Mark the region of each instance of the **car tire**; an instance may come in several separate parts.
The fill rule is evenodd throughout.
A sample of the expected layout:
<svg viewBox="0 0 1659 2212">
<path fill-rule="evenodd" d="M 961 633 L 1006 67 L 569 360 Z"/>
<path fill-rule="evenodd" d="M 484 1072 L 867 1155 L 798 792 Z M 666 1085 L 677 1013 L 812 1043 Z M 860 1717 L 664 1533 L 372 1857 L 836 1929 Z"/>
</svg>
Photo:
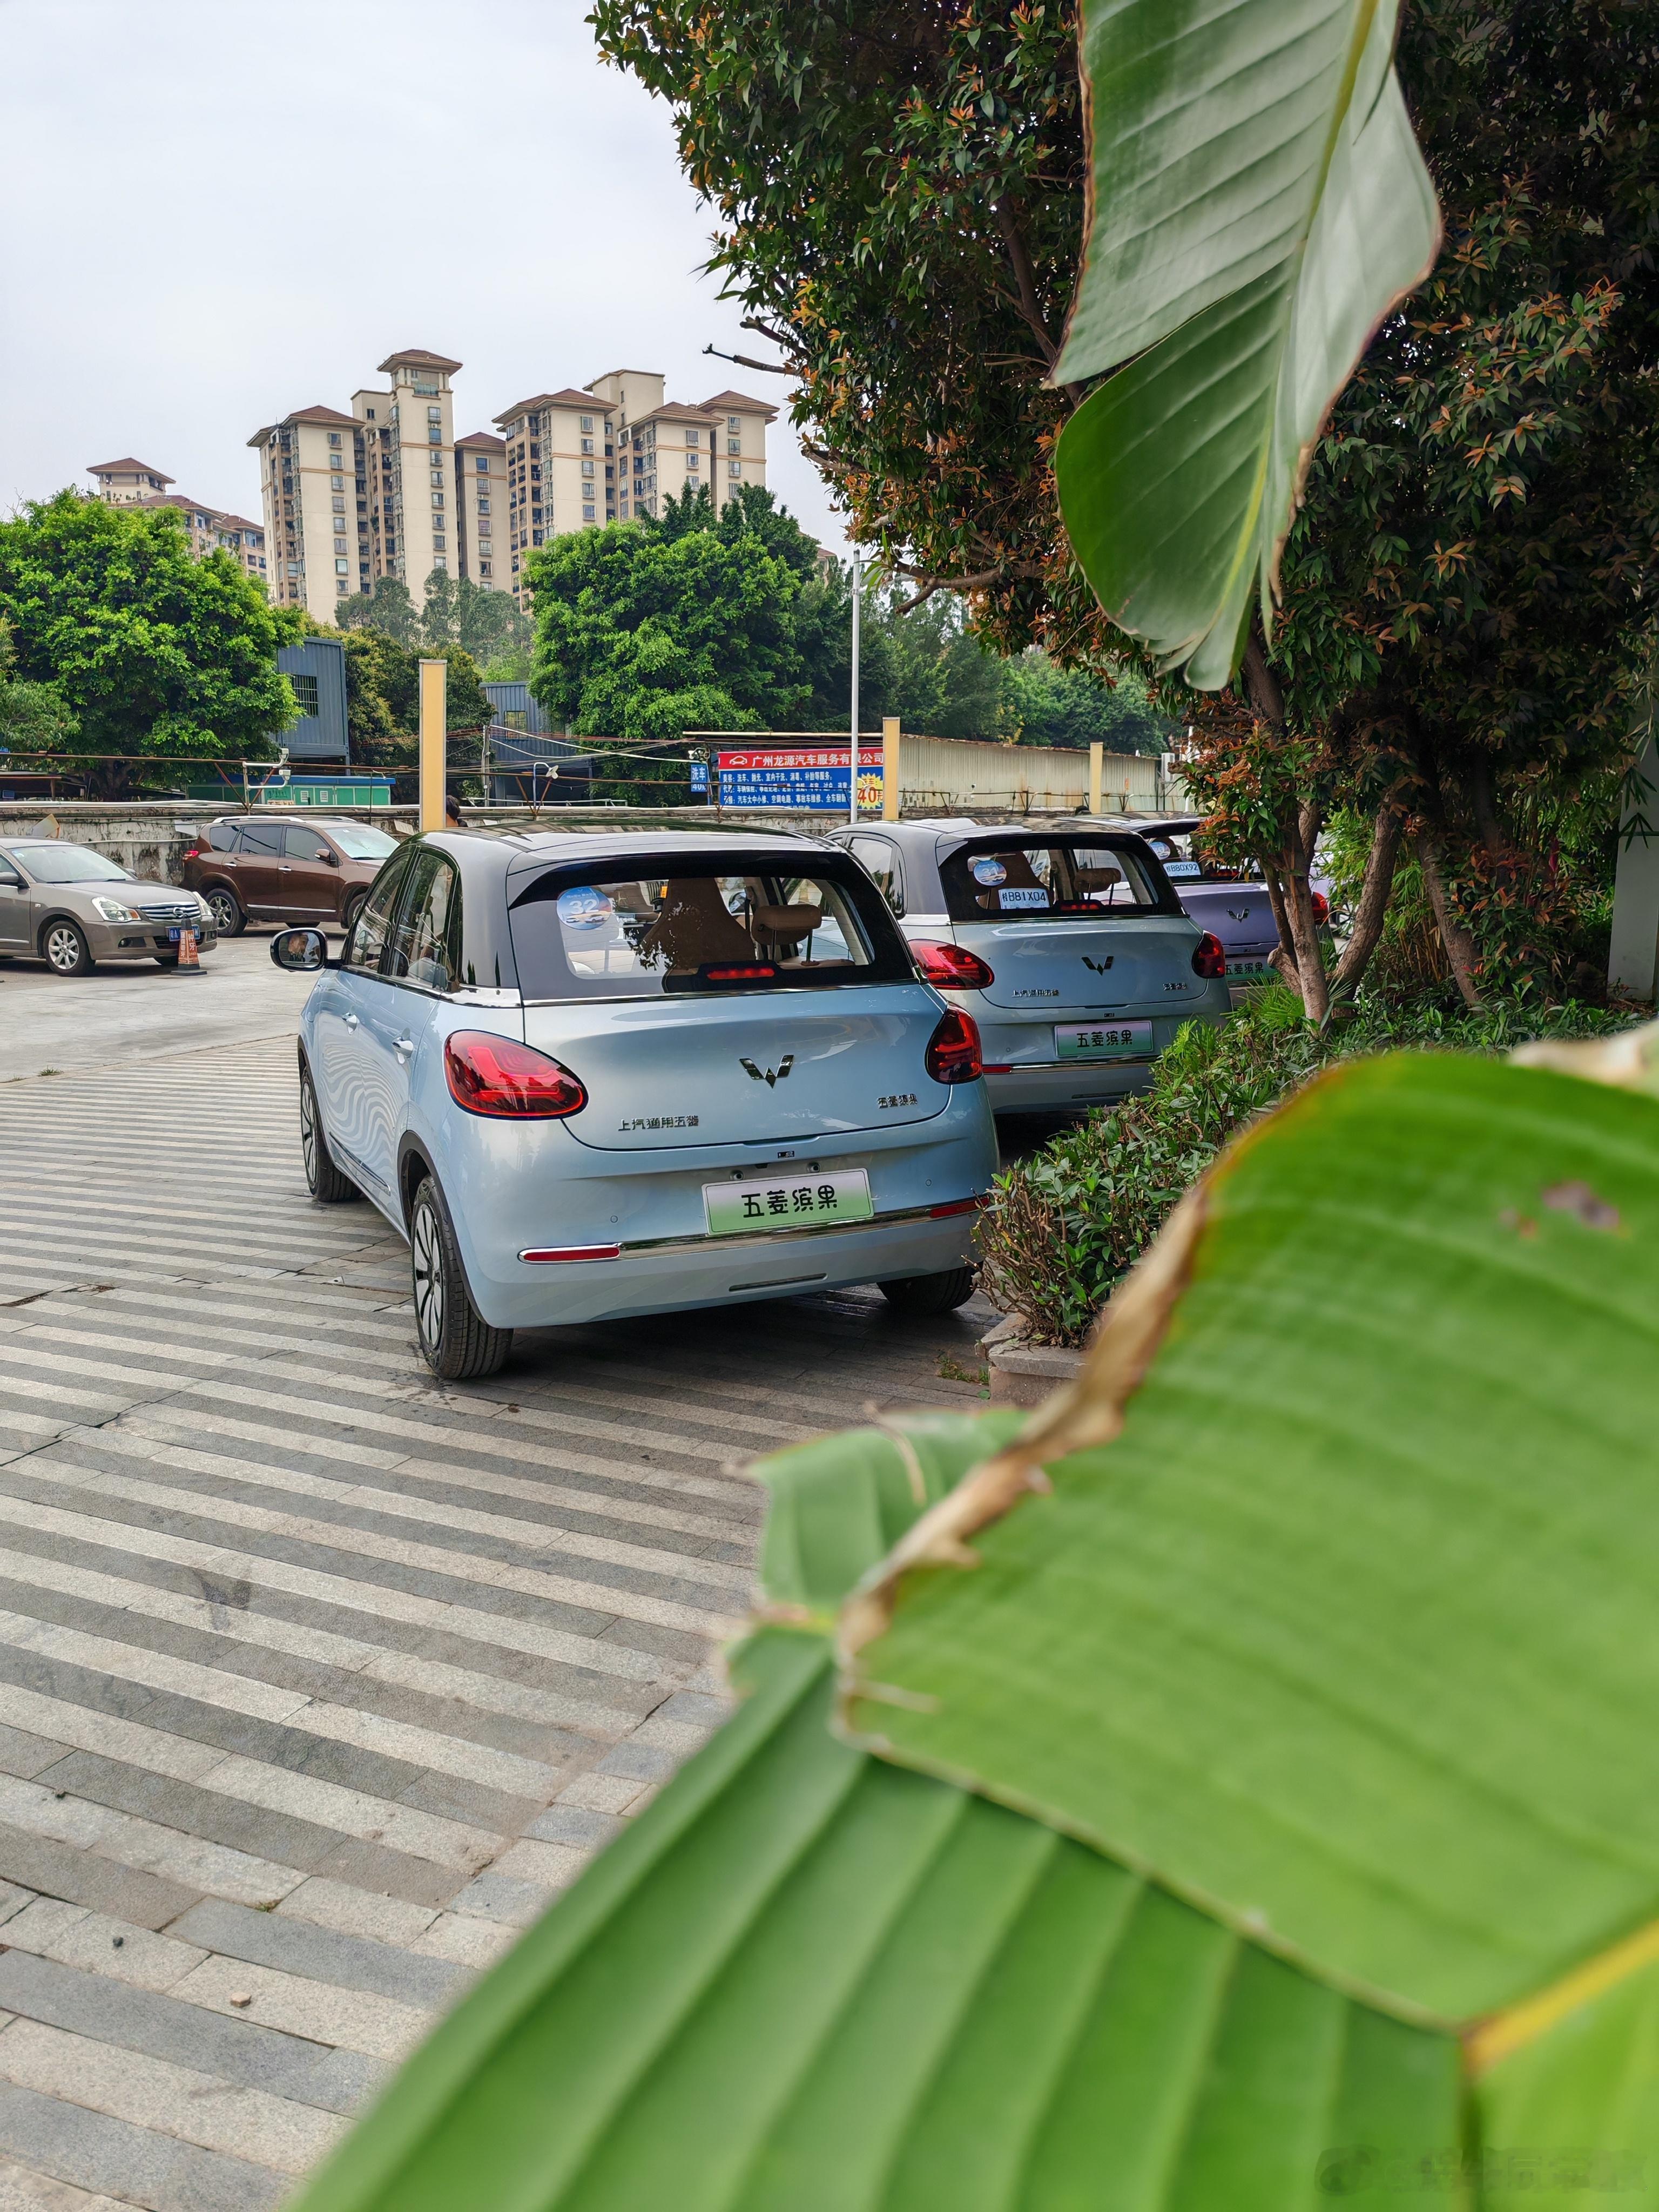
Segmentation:
<svg viewBox="0 0 1659 2212">
<path fill-rule="evenodd" d="M 216 886 L 204 895 L 211 915 L 216 933 L 220 937 L 235 937 L 246 929 L 247 917 L 234 893 L 226 886 Z"/>
<path fill-rule="evenodd" d="M 410 1228 L 412 1285 L 418 1340 L 423 1358 L 434 1374 L 444 1381 L 467 1381 L 493 1375 L 504 1364 L 512 1346 L 513 1331 L 492 1328 L 479 1314 L 471 1297 L 447 1207 L 434 1178 L 426 1175 L 418 1184 L 410 1208 Z"/>
<path fill-rule="evenodd" d="M 361 1196 L 357 1186 L 337 1167 L 328 1146 L 310 1070 L 302 1064 L 300 1077 L 300 1110 L 301 1151 L 308 1190 L 314 1201 L 324 1205 L 338 1204 Z"/>
<path fill-rule="evenodd" d="M 919 1318 L 939 1316 L 959 1308 L 972 1296 L 976 1284 L 974 1271 L 967 1267 L 932 1273 L 882 1282 L 877 1286 L 895 1310 L 907 1316 Z"/>
<path fill-rule="evenodd" d="M 347 901 L 343 910 L 341 925 L 343 931 L 349 934 L 361 912 L 368 894 L 361 890 Z"/>
<path fill-rule="evenodd" d="M 84 933 L 73 921 L 64 916 L 44 926 L 40 939 L 40 955 L 52 973 L 68 979 L 88 974 L 96 964 Z"/>
</svg>

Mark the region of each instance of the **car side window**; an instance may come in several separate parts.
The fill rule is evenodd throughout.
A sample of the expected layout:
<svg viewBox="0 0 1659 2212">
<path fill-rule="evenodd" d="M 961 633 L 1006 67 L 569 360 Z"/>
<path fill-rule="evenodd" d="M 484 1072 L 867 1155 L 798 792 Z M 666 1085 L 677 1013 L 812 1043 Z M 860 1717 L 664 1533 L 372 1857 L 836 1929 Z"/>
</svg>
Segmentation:
<svg viewBox="0 0 1659 2212">
<path fill-rule="evenodd" d="M 849 850 L 875 881 L 894 915 L 902 917 L 905 910 L 902 862 L 897 849 L 884 838 L 855 837 L 849 840 Z"/>
<path fill-rule="evenodd" d="M 289 860 L 310 862 L 326 862 L 331 849 L 316 832 L 302 826 L 288 824 L 285 830 L 285 854 Z"/>
<path fill-rule="evenodd" d="M 341 957 L 343 969 L 374 975 L 380 971 L 397 902 L 408 874 L 411 855 L 405 852 L 394 855 L 380 871 L 349 935 Z"/>
<path fill-rule="evenodd" d="M 232 852 L 236 848 L 238 825 L 233 822 L 217 822 L 210 825 L 207 832 L 206 842 L 210 848 L 216 852 Z"/>
<path fill-rule="evenodd" d="M 451 989 L 459 963 L 460 890 L 456 868 L 445 856 L 428 849 L 419 854 L 410 872 L 408 890 L 395 920 L 383 969 L 386 976 L 441 993 Z"/>
<path fill-rule="evenodd" d="M 0 887 L 13 890 L 21 890 L 25 887 L 22 878 L 9 861 L 0 859 Z"/>
<path fill-rule="evenodd" d="M 269 857 L 279 856 L 283 850 L 284 824 L 280 822 L 249 822 L 240 824 L 240 850 L 245 853 Z"/>
</svg>

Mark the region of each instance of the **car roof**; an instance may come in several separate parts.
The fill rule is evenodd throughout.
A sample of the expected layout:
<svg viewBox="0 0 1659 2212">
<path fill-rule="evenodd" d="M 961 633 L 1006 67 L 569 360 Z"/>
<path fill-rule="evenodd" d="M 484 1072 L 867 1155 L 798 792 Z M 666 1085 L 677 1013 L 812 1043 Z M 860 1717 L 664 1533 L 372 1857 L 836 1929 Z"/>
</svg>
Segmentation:
<svg viewBox="0 0 1659 2212">
<path fill-rule="evenodd" d="M 717 847 L 721 852 L 757 856 L 823 853 L 826 841 L 812 835 L 787 830 L 726 831 L 710 826 L 709 830 L 653 831 L 642 829 L 612 832 L 507 831 L 492 835 L 468 830 L 445 831 L 428 842 L 470 848 L 491 847 L 504 852 L 510 867 L 577 860 L 605 861 L 647 856 L 701 855 Z"/>
<path fill-rule="evenodd" d="M 337 830 L 343 828 L 382 827 L 377 823 L 362 823 L 351 817 L 333 817 L 308 808 L 284 809 L 262 806 L 258 808 L 236 811 L 220 816 L 210 826 L 218 826 L 222 822 L 234 826 L 258 821 L 281 821 L 326 830 Z M 389 828 L 384 834 L 393 834 Z"/>
<path fill-rule="evenodd" d="M 908 842 L 927 842 L 942 854 L 969 842 L 1000 838 L 1018 841 L 1079 834 L 1142 835 L 1149 825 L 1132 823 L 1124 818 L 1066 815 L 1034 817 L 1024 823 L 979 823 L 966 817 L 921 817 L 902 823 L 883 822 L 845 825 L 834 833 L 837 842 L 858 834 L 874 834 Z"/>
</svg>

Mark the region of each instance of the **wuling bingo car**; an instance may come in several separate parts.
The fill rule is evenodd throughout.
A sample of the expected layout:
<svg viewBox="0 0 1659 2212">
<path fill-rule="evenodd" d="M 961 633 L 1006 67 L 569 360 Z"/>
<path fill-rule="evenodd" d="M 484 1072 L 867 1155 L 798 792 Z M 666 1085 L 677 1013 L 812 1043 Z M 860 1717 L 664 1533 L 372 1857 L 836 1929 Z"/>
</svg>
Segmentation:
<svg viewBox="0 0 1659 2212">
<path fill-rule="evenodd" d="M 207 906 L 191 890 L 134 878 L 126 868 L 91 848 L 64 841 L 24 837 L 0 841 L 0 957 L 38 956 L 53 973 L 66 978 L 84 975 L 100 962 L 151 959 L 164 968 L 177 968 L 182 934 L 192 932 L 201 951 L 213 949 L 216 938 Z"/>
<path fill-rule="evenodd" d="M 998 1112 L 1078 1109 L 1146 1087 L 1152 1060 L 1188 1019 L 1223 1018 L 1231 1006 L 1221 945 L 1188 917 L 1146 842 L 1129 832 L 1059 825 L 990 829 L 963 819 L 860 825 L 835 833 L 871 875 L 906 934 L 922 975 L 980 1025 L 990 1102 Z"/>
<path fill-rule="evenodd" d="M 325 969 L 302 1013 L 300 1044 L 301 1139 L 309 1187 L 325 1203 L 364 1192 L 410 1242 L 419 1343 L 430 1366 L 447 1379 L 486 1375 L 501 1364 L 514 1328 L 588 1322 L 873 1281 L 901 1310 L 940 1313 L 969 1296 L 971 1223 L 997 1166 L 975 1023 L 924 981 L 873 884 L 849 857 L 813 840 L 780 836 L 450 834 L 410 841 L 382 869 L 336 961 L 317 930 L 290 930 L 272 941 L 278 966 Z"/>
<path fill-rule="evenodd" d="M 1184 910 L 1220 940 L 1225 954 L 1230 987 L 1247 986 L 1272 979 L 1277 975 L 1270 957 L 1279 943 L 1278 927 L 1266 885 L 1259 873 L 1224 866 L 1202 854 L 1194 834 L 1201 828 L 1203 817 L 1189 815 L 1141 823 L 1139 827 L 1176 890 Z M 1322 930 L 1329 921 L 1329 906 L 1321 878 L 1315 876 L 1311 894 L 1316 924 Z"/>
</svg>

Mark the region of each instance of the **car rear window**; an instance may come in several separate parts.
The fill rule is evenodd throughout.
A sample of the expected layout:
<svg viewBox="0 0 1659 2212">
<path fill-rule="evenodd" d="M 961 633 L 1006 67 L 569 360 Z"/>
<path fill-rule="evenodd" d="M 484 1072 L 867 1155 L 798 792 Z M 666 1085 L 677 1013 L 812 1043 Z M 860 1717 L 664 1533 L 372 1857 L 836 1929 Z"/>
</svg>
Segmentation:
<svg viewBox="0 0 1659 2212">
<path fill-rule="evenodd" d="M 1100 917 L 1115 913 L 1179 912 L 1178 904 L 1157 868 L 1130 843 L 1060 837 L 1014 842 L 1005 841 L 966 845 L 943 860 L 940 870 L 949 916 L 954 923 L 1017 919 L 1023 921 Z"/>
<path fill-rule="evenodd" d="M 639 873 L 623 876 L 617 864 L 550 867 L 510 896 L 511 929 L 520 983 L 526 998 L 634 997 L 826 988 L 914 980 L 912 958 L 874 888 L 851 863 L 818 860 L 803 872 L 792 860 L 716 854 L 629 862 Z"/>
</svg>

